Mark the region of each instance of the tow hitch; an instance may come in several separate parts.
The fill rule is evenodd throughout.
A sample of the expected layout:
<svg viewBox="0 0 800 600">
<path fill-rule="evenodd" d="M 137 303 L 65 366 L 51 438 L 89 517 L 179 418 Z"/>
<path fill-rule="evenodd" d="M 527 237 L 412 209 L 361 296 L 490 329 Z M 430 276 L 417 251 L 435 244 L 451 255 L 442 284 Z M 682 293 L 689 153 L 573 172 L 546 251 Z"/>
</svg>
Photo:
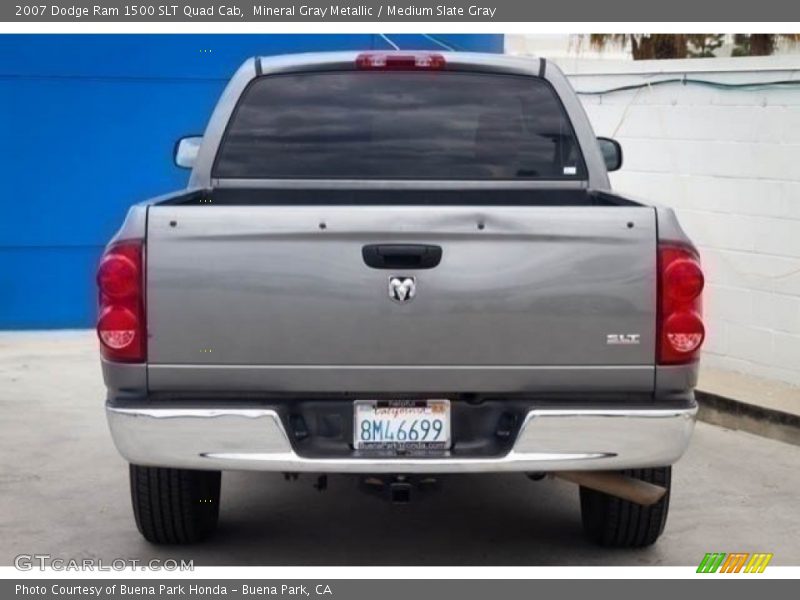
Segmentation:
<svg viewBox="0 0 800 600">
<path fill-rule="evenodd" d="M 416 493 L 426 493 L 439 489 L 439 480 L 429 476 L 417 476 L 397 475 L 388 477 L 370 476 L 361 479 L 361 486 L 364 491 L 380 496 L 390 501 L 394 504 L 406 504 L 410 502 L 412 497 L 412 491 Z"/>
</svg>

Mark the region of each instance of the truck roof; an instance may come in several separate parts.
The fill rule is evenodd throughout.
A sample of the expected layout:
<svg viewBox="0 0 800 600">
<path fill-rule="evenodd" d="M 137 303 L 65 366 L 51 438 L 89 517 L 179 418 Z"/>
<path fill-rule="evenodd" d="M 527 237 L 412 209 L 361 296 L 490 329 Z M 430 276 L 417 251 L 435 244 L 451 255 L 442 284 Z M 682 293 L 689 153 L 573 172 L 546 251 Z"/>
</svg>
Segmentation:
<svg viewBox="0 0 800 600">
<path fill-rule="evenodd" d="M 475 71 L 530 75 L 545 77 L 548 70 L 555 69 L 560 75 L 560 71 L 555 65 L 537 57 L 519 57 L 493 53 L 474 53 L 468 52 L 399 50 L 395 51 L 376 50 L 324 52 L 263 56 L 257 56 L 245 63 L 242 67 L 253 68 L 258 75 L 263 74 L 286 72 L 301 72 L 307 70 L 356 70 L 356 60 L 359 56 L 374 54 L 397 57 L 415 55 L 440 55 L 446 60 L 443 70 Z"/>
</svg>

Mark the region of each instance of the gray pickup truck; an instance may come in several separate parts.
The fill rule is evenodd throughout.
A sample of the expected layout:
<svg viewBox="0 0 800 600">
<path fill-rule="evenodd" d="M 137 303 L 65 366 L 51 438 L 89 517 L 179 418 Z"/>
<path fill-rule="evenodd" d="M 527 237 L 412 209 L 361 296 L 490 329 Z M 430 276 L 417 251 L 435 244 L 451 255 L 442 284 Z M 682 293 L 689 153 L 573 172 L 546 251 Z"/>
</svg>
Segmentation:
<svg viewBox="0 0 800 600">
<path fill-rule="evenodd" d="M 583 524 L 589 539 L 607 546 L 646 546 L 659 538 L 667 516 L 672 465 L 687 449 L 697 411 L 693 391 L 704 330 L 700 312 L 703 277 L 697 254 L 670 209 L 645 205 L 612 193 L 607 172 L 621 166 L 621 149 L 614 140 L 596 138 L 574 91 L 558 68 L 544 60 L 462 53 L 372 52 L 295 55 L 247 60 L 228 84 L 202 137 L 182 138 L 175 147 L 176 163 L 192 169 L 187 189 L 133 206 L 100 262 L 98 330 L 107 395 L 106 410 L 115 445 L 129 464 L 135 522 L 146 539 L 158 543 L 190 543 L 207 537 L 218 524 L 221 470 L 243 470 L 313 474 L 322 488 L 328 474 L 350 474 L 398 503 L 443 475 L 518 472 L 537 480 L 547 473 L 579 484 Z"/>
</svg>

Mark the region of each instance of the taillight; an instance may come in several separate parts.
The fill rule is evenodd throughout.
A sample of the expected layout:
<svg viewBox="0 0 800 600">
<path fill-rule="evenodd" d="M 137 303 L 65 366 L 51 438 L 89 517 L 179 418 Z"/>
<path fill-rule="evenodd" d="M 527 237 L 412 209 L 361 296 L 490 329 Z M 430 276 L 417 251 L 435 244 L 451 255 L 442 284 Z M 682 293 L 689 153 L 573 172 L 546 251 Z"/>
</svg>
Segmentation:
<svg viewBox="0 0 800 600">
<path fill-rule="evenodd" d="M 658 259 L 659 292 L 658 323 L 658 364 L 684 364 L 696 360 L 706 332 L 702 320 L 702 292 L 704 285 L 704 278 L 697 255 L 692 249 L 678 245 L 664 244 L 659 246 Z"/>
<path fill-rule="evenodd" d="M 101 345 L 101 355 L 110 361 L 123 362 L 144 362 L 146 358 L 146 335 L 144 301 L 143 266 L 143 244 L 141 240 L 126 240 L 114 244 L 107 249 L 99 265 L 97 276 L 97 282 L 99 289 L 99 313 L 97 330 Z"/>
<path fill-rule="evenodd" d="M 356 68 L 364 70 L 442 70 L 446 64 L 445 58 L 440 54 L 424 52 L 398 53 L 378 52 L 359 54 L 356 59 Z"/>
</svg>

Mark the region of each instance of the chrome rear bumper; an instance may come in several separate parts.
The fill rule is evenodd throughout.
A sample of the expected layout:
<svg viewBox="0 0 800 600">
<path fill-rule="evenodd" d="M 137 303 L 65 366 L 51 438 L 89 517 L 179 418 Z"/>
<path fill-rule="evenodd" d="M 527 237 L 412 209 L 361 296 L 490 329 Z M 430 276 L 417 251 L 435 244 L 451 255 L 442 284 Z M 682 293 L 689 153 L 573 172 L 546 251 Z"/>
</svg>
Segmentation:
<svg viewBox="0 0 800 600">
<path fill-rule="evenodd" d="M 120 408 L 107 405 L 107 417 L 114 441 L 121 455 L 132 463 L 141 465 L 210 470 L 252 470 L 285 472 L 390 473 L 538 472 L 564 470 L 606 470 L 669 465 L 677 461 L 687 448 L 693 428 L 697 406 L 683 408 L 623 409 L 534 409 L 528 413 L 512 450 L 504 456 L 487 458 L 448 456 L 429 458 L 394 457 L 388 458 L 360 457 L 312 458 L 297 455 L 277 413 L 270 409 L 148 408 Z"/>
</svg>

